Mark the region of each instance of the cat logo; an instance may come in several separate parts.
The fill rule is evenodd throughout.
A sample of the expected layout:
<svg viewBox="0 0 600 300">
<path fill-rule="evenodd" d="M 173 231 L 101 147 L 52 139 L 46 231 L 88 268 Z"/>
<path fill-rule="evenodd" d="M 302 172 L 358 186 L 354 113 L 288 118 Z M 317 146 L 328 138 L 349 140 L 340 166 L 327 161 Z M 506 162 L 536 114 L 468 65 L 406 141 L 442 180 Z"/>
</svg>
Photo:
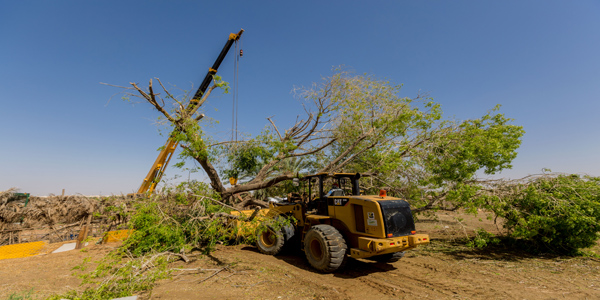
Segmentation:
<svg viewBox="0 0 600 300">
<path fill-rule="evenodd" d="M 349 199 L 347 198 L 333 198 L 328 199 L 328 205 L 339 206 L 345 206 L 349 201 Z"/>
</svg>

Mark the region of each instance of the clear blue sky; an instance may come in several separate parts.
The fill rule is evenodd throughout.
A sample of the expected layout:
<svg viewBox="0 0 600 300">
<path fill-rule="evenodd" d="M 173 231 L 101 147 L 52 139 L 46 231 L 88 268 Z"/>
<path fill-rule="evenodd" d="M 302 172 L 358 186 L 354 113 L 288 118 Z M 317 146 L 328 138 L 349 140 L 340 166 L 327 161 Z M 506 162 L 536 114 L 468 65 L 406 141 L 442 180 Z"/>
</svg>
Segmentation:
<svg viewBox="0 0 600 300">
<path fill-rule="evenodd" d="M 462 119 L 479 117 L 496 104 L 502 104 L 502 112 L 524 127 L 526 133 L 513 169 L 502 173 L 506 177 L 521 177 L 547 168 L 560 172 L 584 173 L 600 176 L 600 140 L 597 135 L 600 127 L 600 1 L 198 1 L 1 1 L 0 9 L 0 190 L 16 187 L 36 195 L 59 194 L 64 187 L 67 193 L 99 194 L 126 193 L 136 190 L 157 155 L 156 149 L 166 141 L 153 123 L 158 114 L 145 104 L 132 105 L 111 97 L 118 89 L 98 84 L 102 82 L 120 85 L 136 82 L 146 86 L 149 79 L 155 77 L 185 89 L 198 85 L 223 46 L 229 33 L 245 28 L 239 78 L 239 125 L 245 132 L 256 133 L 267 124 L 266 116 L 285 124 L 300 112 L 299 102 L 289 93 L 294 86 L 306 85 L 330 74 L 333 66 L 345 65 L 361 73 L 365 72 L 403 84 L 404 96 L 415 96 L 418 91 L 427 92 L 442 105 L 447 116 Z M 207 107 L 207 115 L 221 122 L 210 129 L 218 136 L 228 136 L 231 122 L 231 95 L 214 94 Z M 218 73 L 231 82 L 233 71 L 233 57 L 230 53 Z"/>
</svg>

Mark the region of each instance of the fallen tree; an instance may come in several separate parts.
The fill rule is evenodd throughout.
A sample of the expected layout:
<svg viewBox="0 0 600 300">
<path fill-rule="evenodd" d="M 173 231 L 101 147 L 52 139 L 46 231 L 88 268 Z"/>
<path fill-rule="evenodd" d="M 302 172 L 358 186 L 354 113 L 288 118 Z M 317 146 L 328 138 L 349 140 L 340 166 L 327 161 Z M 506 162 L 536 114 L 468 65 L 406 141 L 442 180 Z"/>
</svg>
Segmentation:
<svg viewBox="0 0 600 300">
<path fill-rule="evenodd" d="M 509 167 L 515 156 L 523 132 L 522 127 L 510 124 L 511 120 L 497 112 L 498 106 L 479 119 L 459 121 L 443 119 L 441 107 L 430 98 L 419 95 L 413 98 L 399 96 L 401 86 L 369 76 L 362 76 L 338 70 L 333 75 L 310 87 L 297 89 L 296 94 L 302 102 L 303 116 L 298 116 L 295 123 L 287 129 L 279 128 L 272 118 L 268 118 L 268 127 L 259 134 L 241 141 L 217 140 L 206 134 L 201 125 L 204 115 L 199 110 L 213 90 L 218 87 L 227 88 L 219 77 L 193 110 L 185 109 L 192 99 L 176 99 L 161 83 L 165 96 L 155 93 L 151 81 L 147 89 L 143 90 L 134 82 L 130 88 L 124 87 L 126 95 L 140 97 L 154 107 L 173 128 L 173 136 L 183 147 L 181 158 L 194 160 L 207 175 L 212 188 L 225 202 L 232 202 L 233 194 L 265 189 L 297 176 L 302 173 L 346 171 L 377 173 L 377 182 L 370 185 L 374 189 L 384 186 L 411 200 L 424 191 L 432 191 L 446 193 L 473 179 L 479 169 L 490 175 Z M 437 200 L 423 201 L 432 198 L 433 192 L 415 203 L 423 210 L 442 208 Z M 220 178 L 236 177 L 241 179 L 237 185 L 227 186 Z"/>
</svg>

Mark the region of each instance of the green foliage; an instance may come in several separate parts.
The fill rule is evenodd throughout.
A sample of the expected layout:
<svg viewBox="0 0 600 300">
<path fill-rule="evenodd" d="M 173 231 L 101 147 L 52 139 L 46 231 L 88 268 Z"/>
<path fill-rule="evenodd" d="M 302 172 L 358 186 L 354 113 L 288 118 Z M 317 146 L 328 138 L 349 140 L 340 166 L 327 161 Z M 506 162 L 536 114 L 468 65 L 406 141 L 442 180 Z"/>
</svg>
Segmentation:
<svg viewBox="0 0 600 300">
<path fill-rule="evenodd" d="M 180 159 L 193 158 L 199 157 L 203 159 L 209 157 L 209 153 L 206 141 L 210 138 L 206 136 L 199 123 L 192 119 L 187 118 L 180 121 L 180 125 L 186 130 L 181 130 L 174 127 L 173 133 L 171 136 L 174 140 L 185 145 L 187 147 L 184 147 L 179 155 Z"/>
<path fill-rule="evenodd" d="M 431 172 L 432 176 L 429 181 L 441 186 L 445 182 L 456 182 L 461 183 L 473 178 L 478 170 L 482 169 L 487 174 L 494 174 L 504 169 L 512 167 L 510 163 L 518 155 L 516 151 L 521 143 L 520 139 L 524 132 L 522 127 L 508 124 L 512 120 L 507 118 L 502 114 L 492 114 L 499 110 L 500 106 L 496 106 L 495 108 L 479 119 L 467 120 L 460 123 L 455 129 L 437 137 L 431 150 L 426 154 L 424 167 Z"/>
<path fill-rule="evenodd" d="M 130 238 L 128 239 L 126 244 L 131 251 L 133 255 L 138 256 L 154 250 L 161 252 L 172 248 L 176 251 L 183 249 L 186 240 L 182 228 L 173 226 L 176 221 L 165 217 L 161 211 L 157 202 L 137 206 L 137 212 L 132 218 L 130 222 L 135 230 Z"/>
<path fill-rule="evenodd" d="M 33 292 L 33 288 L 29 290 L 22 292 L 15 292 L 11 293 L 8 297 L 7 300 L 23 300 L 34 299 L 32 294 Z"/>
<path fill-rule="evenodd" d="M 600 178 L 596 177 L 573 175 L 560 175 L 558 176 L 542 176 L 526 184 L 521 184 L 511 187 L 511 191 L 501 197 L 489 201 L 491 209 L 499 216 L 506 219 L 505 228 L 509 230 L 509 236 L 524 241 L 528 245 L 530 250 L 536 252 L 549 251 L 554 253 L 571 255 L 578 254 L 580 249 L 594 246 L 599 237 L 600 227 Z"/>
<path fill-rule="evenodd" d="M 501 242 L 500 238 L 496 237 L 494 234 L 490 233 L 485 230 L 481 228 L 475 232 L 475 237 L 474 237 L 467 242 L 467 246 L 473 248 L 484 248 L 490 245 L 496 245 L 500 243 Z"/>
<path fill-rule="evenodd" d="M 213 75 L 213 80 L 214 80 L 213 84 L 217 87 L 221 89 L 222 89 L 224 94 L 228 94 L 229 92 L 230 86 L 229 88 L 229 83 L 223 80 L 221 76 L 217 75 Z"/>
<path fill-rule="evenodd" d="M 223 176 L 227 178 L 242 178 L 254 175 L 259 171 L 262 166 L 272 158 L 273 154 L 271 149 L 267 149 L 264 144 L 262 144 L 255 140 L 252 140 L 230 148 L 227 154 L 227 161 L 229 168 L 223 170 Z"/>
<path fill-rule="evenodd" d="M 130 220 L 131 227 L 135 229 L 132 236 L 128 238 L 124 245 L 136 257 L 152 251 L 162 252 L 167 251 L 179 252 L 195 249 L 208 253 L 213 250 L 217 242 L 226 243 L 234 237 L 234 228 L 230 226 L 221 218 L 211 218 L 210 216 L 219 213 L 228 213 L 230 210 L 210 200 L 210 197 L 203 196 L 189 205 L 182 205 L 184 197 L 180 194 L 175 194 L 173 198 L 161 199 L 149 199 L 138 205 L 136 212 Z"/>
<path fill-rule="evenodd" d="M 299 221 L 292 216 L 280 215 L 273 218 L 269 218 L 263 221 L 258 224 L 256 232 L 260 234 L 264 232 L 270 228 L 273 230 L 278 231 L 282 230 L 287 227 L 290 228 L 290 227 L 294 228 L 295 224 Z M 249 241 L 253 244 L 255 243 L 255 239 L 256 235 L 252 235 L 252 237 L 249 237 Z"/>
</svg>

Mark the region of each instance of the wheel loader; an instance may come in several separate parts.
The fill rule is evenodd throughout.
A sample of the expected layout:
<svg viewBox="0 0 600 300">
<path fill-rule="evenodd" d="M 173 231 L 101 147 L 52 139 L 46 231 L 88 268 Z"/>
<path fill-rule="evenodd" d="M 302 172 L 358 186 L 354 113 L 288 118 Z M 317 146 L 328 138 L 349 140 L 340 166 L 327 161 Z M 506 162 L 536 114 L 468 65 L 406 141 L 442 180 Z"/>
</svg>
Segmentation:
<svg viewBox="0 0 600 300">
<path fill-rule="evenodd" d="M 262 224 L 256 231 L 256 245 L 260 252 L 271 255 L 278 255 L 286 244 L 291 243 L 292 239 L 300 239 L 301 246 L 311 266 L 323 273 L 332 272 L 340 268 L 348 257 L 369 259 L 385 262 L 398 261 L 406 251 L 430 242 L 427 234 L 416 234 L 415 227 L 409 204 L 401 199 L 387 196 L 383 189 L 379 195 L 362 195 L 359 185 L 360 173 L 320 173 L 294 180 L 297 182 L 302 181 L 309 192 L 303 196 L 290 197 L 283 201 L 270 201 L 268 211 L 262 212 L 263 217 Z M 333 187 L 325 193 L 325 186 L 328 182 Z"/>
</svg>

